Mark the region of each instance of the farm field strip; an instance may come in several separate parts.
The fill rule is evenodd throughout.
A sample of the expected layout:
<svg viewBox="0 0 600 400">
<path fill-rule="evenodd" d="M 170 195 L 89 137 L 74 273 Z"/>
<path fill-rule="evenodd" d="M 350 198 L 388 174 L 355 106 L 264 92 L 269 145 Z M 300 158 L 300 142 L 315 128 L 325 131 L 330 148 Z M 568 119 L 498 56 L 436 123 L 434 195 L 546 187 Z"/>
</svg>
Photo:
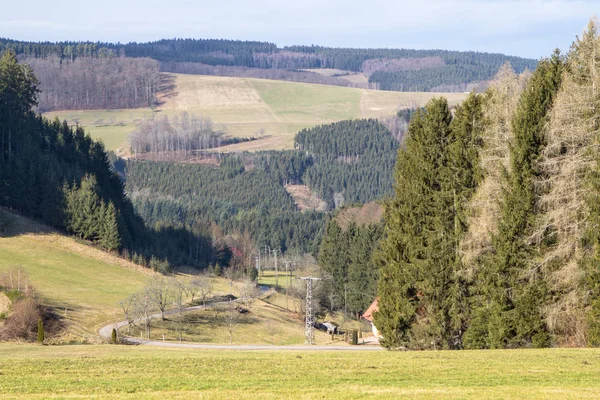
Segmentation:
<svg viewBox="0 0 600 400">
<path fill-rule="evenodd" d="M 451 104 L 459 103 L 467 95 L 460 93 L 411 93 L 378 91 L 353 88 L 259 79 L 178 74 L 167 74 L 173 79 L 174 89 L 159 96 L 161 104 L 154 110 L 147 108 L 124 110 L 73 110 L 49 112 L 44 115 L 50 118 L 66 119 L 70 125 L 81 125 L 94 137 L 103 140 L 109 150 L 128 149 L 127 137 L 143 120 L 161 115 L 173 116 L 183 111 L 211 118 L 217 128 L 234 137 L 256 137 L 260 140 L 223 147 L 224 151 L 287 149 L 293 148 L 293 138 L 298 130 L 321 124 L 356 118 L 368 118 L 393 115 L 400 107 L 423 106 L 431 97 L 446 96 Z"/>
</svg>

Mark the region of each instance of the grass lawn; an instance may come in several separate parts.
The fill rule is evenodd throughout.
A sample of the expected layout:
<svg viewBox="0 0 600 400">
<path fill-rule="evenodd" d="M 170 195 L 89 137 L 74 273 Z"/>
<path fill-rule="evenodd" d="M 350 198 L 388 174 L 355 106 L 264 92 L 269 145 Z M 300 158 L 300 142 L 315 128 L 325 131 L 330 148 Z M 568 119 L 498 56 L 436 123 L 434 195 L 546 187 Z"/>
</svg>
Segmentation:
<svg viewBox="0 0 600 400">
<path fill-rule="evenodd" d="M 430 98 L 443 95 L 448 98 L 451 104 L 456 104 L 466 97 L 464 93 L 419 93 L 379 91 L 333 86 L 259 79 L 180 74 L 168 74 L 173 77 L 175 87 L 172 91 L 159 96 L 162 103 L 154 112 L 148 108 L 125 110 L 56 111 L 44 114 L 50 118 L 66 119 L 70 125 L 80 124 L 94 137 L 102 140 L 109 150 L 127 149 L 127 135 L 135 130 L 141 119 L 159 115 L 172 116 L 182 111 L 211 118 L 216 128 L 224 131 L 229 135 L 239 137 L 261 137 L 260 140 L 228 146 L 223 151 L 292 149 L 295 135 L 300 129 L 345 119 L 378 117 L 392 115 L 401 107 L 423 106 Z M 264 135 L 259 135 L 260 130 L 264 130 Z"/>
<path fill-rule="evenodd" d="M 395 399 L 399 398 L 422 399 L 474 399 L 491 398 L 514 399 L 594 399 L 600 392 L 600 349 L 572 349 L 410 352 L 334 352 L 258 351 L 254 352 L 149 348 L 144 346 L 42 346 L 2 344 L 0 348 L 0 398 L 70 398 L 157 399 L 172 398 L 235 399 L 326 398 L 343 399 L 366 398 Z"/>
</svg>

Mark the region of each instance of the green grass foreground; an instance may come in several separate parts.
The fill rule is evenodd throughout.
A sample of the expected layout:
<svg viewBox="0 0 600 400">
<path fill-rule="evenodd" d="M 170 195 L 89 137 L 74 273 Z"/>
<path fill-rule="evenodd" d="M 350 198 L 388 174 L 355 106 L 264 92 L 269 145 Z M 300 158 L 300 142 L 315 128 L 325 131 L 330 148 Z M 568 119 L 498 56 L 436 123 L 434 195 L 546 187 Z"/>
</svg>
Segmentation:
<svg viewBox="0 0 600 400">
<path fill-rule="evenodd" d="M 600 349 L 571 349 L 411 352 L 266 352 L 216 351 L 99 345 L 95 346 L 42 346 L 2 344 L 0 348 L 0 398 L 115 398 L 119 399 L 164 398 L 246 399 L 313 398 L 390 398 L 430 399 L 435 398 L 464 399 L 499 398 L 508 399 L 597 398 L 600 391 Z"/>
</svg>

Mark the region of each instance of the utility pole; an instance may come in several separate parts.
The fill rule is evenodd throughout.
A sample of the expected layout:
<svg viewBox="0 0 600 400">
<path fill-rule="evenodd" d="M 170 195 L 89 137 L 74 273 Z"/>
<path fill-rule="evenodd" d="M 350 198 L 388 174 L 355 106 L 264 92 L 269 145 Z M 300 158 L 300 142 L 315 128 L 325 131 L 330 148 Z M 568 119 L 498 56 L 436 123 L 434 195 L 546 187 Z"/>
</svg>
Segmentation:
<svg viewBox="0 0 600 400">
<path fill-rule="evenodd" d="M 273 252 L 275 260 L 275 279 L 276 277 L 275 287 L 276 291 L 278 288 L 278 269 L 277 254 L 277 250 L 275 249 L 274 248 Z"/>
<path fill-rule="evenodd" d="M 297 279 L 305 280 L 307 285 L 306 300 L 306 308 L 305 331 L 305 344 L 309 344 L 311 345 L 315 344 L 314 325 L 314 315 L 313 292 L 313 281 L 317 281 L 322 280 L 321 278 L 311 277 L 301 277 Z"/>
<path fill-rule="evenodd" d="M 347 283 L 345 283 L 344 286 L 345 295 L 344 302 L 344 321 L 346 320 L 347 316 Z"/>
<path fill-rule="evenodd" d="M 285 286 L 286 300 L 286 310 L 289 310 L 289 298 L 288 294 L 289 284 L 289 273 L 288 275 L 289 267 L 289 261 L 287 260 L 285 261 L 286 271 L 286 282 Z"/>
</svg>

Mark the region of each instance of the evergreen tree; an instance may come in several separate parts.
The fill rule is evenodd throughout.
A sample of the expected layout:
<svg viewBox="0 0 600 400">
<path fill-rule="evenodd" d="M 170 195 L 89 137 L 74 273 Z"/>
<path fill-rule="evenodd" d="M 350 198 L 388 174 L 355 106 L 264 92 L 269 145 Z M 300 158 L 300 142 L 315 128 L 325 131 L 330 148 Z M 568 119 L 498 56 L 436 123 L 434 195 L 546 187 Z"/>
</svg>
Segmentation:
<svg viewBox="0 0 600 400">
<path fill-rule="evenodd" d="M 510 169 L 507 173 L 501 204 L 501 218 L 498 229 L 492 240 L 494 254 L 486 261 L 479 280 L 484 285 L 478 289 L 482 295 L 473 325 L 475 330 L 467 335 L 469 347 L 478 347 L 485 343 L 484 347 L 503 347 L 517 345 L 547 346 L 551 342 L 540 311 L 548 294 L 544 280 L 532 265 L 535 250 L 527 245 L 526 238 L 530 233 L 536 212 L 536 191 L 533 180 L 540 175 L 537 163 L 544 146 L 547 115 L 560 84 L 562 69 L 562 60 L 556 53 L 552 58 L 540 62 L 523 93 L 512 123 L 513 140 L 510 149 Z M 483 331 L 488 331 L 484 340 L 480 336 Z"/>
<path fill-rule="evenodd" d="M 466 228 L 465 214 L 463 206 L 473 193 L 480 178 L 477 149 L 482 123 L 481 101 L 474 92 L 457 111 L 453 122 L 445 99 L 434 99 L 427 104 L 424 111 L 418 110 L 411 121 L 405 148 L 399 151 L 395 177 L 395 196 L 386 207 L 386 235 L 375 258 L 380 266 L 379 295 L 379 310 L 375 315 L 375 323 L 384 338 L 382 344 L 390 349 L 404 346 L 416 348 L 461 348 L 468 307 L 468 288 L 457 272 L 460 268 L 459 241 Z"/>
<path fill-rule="evenodd" d="M 113 203 L 111 201 L 107 207 L 105 207 L 105 211 L 102 222 L 102 228 L 100 240 L 100 244 L 106 249 L 110 251 L 116 250 L 120 247 L 121 243 L 119 232 L 119 228 L 117 220 L 117 211 Z"/>
<path fill-rule="evenodd" d="M 0 130 L 2 133 L 0 144 L 0 157 L 10 159 L 17 143 L 17 137 L 24 124 L 26 115 L 30 113 L 33 106 L 37 104 L 36 99 L 38 91 L 37 86 L 38 82 L 29 66 L 19 65 L 16 55 L 13 51 L 7 51 L 0 57 Z"/>
<path fill-rule="evenodd" d="M 43 322 L 41 318 L 39 318 L 38 321 L 37 341 L 39 344 L 43 344 L 43 343 L 45 339 L 45 334 L 44 329 Z"/>
</svg>

